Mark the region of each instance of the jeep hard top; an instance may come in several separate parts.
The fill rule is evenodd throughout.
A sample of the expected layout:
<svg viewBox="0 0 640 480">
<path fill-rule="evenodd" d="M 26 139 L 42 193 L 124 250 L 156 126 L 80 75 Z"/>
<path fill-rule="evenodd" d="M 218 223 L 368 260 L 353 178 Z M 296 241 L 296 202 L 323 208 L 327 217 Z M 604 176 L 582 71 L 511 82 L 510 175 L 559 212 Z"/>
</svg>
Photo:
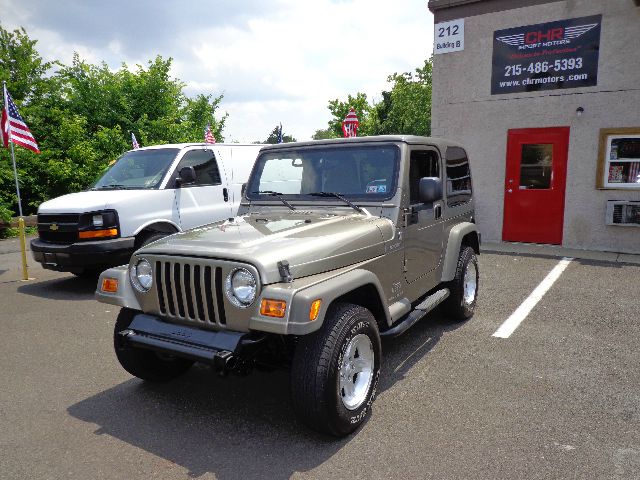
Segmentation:
<svg viewBox="0 0 640 480">
<path fill-rule="evenodd" d="M 316 430 L 339 436 L 348 434 L 362 424 L 374 400 L 381 364 L 381 337 L 400 335 L 440 303 L 453 321 L 472 317 L 477 299 L 480 236 L 475 224 L 470 166 L 466 151 L 456 143 L 442 139 L 408 136 L 382 136 L 283 144 L 263 148 L 250 175 L 237 216 L 161 239 L 136 251 L 129 264 L 102 272 L 95 297 L 101 301 L 122 307 L 114 329 L 115 354 L 125 370 L 146 381 L 167 381 L 183 373 L 196 361 L 207 363 L 220 371 L 248 372 L 253 368 L 290 368 L 293 407 L 299 418 Z"/>
</svg>

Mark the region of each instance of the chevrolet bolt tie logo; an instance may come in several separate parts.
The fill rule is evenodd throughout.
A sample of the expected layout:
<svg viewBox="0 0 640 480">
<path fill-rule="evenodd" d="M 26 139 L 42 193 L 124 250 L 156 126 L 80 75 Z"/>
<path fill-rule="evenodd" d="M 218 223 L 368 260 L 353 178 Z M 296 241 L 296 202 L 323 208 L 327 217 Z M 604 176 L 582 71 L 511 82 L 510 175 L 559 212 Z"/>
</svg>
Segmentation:
<svg viewBox="0 0 640 480">
<path fill-rule="evenodd" d="M 57 231 L 59 228 L 57 224 L 56 223 L 52 223 L 49 228 L 49 229 L 53 231 Z"/>
</svg>

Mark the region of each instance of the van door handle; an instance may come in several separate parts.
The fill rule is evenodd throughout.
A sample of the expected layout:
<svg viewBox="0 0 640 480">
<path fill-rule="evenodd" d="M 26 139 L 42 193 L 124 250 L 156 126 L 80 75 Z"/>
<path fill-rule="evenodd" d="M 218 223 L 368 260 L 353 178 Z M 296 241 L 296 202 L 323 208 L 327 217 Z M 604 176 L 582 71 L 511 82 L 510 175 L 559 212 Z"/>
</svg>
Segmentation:
<svg viewBox="0 0 640 480">
<path fill-rule="evenodd" d="M 223 188 L 223 198 L 225 202 L 227 202 L 229 201 L 228 190 L 227 188 Z"/>
</svg>

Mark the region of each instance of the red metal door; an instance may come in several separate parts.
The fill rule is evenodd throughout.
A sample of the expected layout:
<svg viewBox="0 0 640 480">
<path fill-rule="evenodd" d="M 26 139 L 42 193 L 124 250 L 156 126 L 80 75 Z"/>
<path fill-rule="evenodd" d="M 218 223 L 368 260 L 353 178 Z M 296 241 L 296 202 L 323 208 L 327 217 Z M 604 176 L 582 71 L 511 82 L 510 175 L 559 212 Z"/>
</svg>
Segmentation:
<svg viewBox="0 0 640 480">
<path fill-rule="evenodd" d="M 508 132 L 504 204 L 503 240 L 508 241 L 553 244 L 562 244 L 565 193 L 569 137 L 570 127 L 556 127 L 535 129 L 513 129 Z"/>
</svg>

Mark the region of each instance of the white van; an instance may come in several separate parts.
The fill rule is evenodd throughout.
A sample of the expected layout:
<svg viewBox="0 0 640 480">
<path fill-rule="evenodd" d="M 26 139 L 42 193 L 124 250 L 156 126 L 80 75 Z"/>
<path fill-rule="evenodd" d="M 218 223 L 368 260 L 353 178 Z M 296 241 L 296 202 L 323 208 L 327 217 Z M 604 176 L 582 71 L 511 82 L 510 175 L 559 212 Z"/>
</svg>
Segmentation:
<svg viewBox="0 0 640 480">
<path fill-rule="evenodd" d="M 38 210 L 38 238 L 31 241 L 31 249 L 35 260 L 47 269 L 72 272 L 77 275 L 94 275 L 107 267 L 128 263 L 131 254 L 140 247 L 163 236 L 235 216 L 240 202 L 242 186 L 247 180 L 258 153 L 262 145 L 222 144 L 169 144 L 131 150 L 122 155 L 89 190 L 62 196 L 42 203 Z"/>
</svg>

